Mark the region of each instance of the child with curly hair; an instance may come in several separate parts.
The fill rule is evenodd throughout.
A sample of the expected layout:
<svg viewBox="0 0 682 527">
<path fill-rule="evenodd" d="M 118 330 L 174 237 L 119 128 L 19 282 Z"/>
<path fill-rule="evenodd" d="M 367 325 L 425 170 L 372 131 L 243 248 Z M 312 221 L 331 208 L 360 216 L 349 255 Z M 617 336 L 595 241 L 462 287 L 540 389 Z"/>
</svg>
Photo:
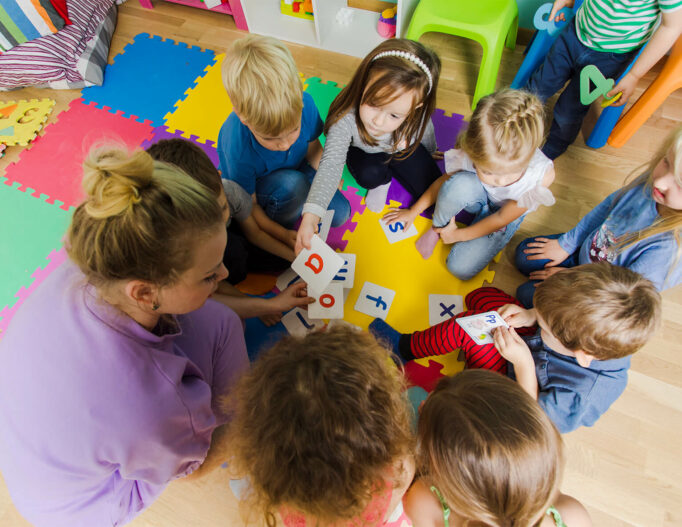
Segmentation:
<svg viewBox="0 0 682 527">
<path fill-rule="evenodd" d="M 230 468 L 237 474 L 248 479 L 250 489 L 243 497 L 250 510 L 262 513 L 268 527 L 279 525 L 287 527 L 386 525 L 400 527 L 412 525 L 402 510 L 401 498 L 413 479 L 411 412 L 407 401 L 403 378 L 390 359 L 390 352 L 378 344 L 369 334 L 341 326 L 322 332 L 313 332 L 304 337 L 288 337 L 260 356 L 249 373 L 243 377 L 230 398 L 229 407 L 232 417 L 226 440 Z"/>
</svg>

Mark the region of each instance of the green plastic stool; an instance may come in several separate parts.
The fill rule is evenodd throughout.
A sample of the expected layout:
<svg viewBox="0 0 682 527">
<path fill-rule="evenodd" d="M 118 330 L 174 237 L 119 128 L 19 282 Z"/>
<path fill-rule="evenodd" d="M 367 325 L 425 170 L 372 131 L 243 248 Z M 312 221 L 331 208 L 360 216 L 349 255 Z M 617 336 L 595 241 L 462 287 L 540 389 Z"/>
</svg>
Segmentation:
<svg viewBox="0 0 682 527">
<path fill-rule="evenodd" d="M 417 40 L 426 32 L 439 32 L 463 37 L 477 41 L 483 47 L 483 55 L 472 104 L 473 110 L 480 98 L 494 91 L 504 44 L 511 50 L 515 47 L 518 22 L 518 9 L 516 0 L 425 0 L 421 0 L 416 8 L 407 32 L 407 38 Z"/>
</svg>

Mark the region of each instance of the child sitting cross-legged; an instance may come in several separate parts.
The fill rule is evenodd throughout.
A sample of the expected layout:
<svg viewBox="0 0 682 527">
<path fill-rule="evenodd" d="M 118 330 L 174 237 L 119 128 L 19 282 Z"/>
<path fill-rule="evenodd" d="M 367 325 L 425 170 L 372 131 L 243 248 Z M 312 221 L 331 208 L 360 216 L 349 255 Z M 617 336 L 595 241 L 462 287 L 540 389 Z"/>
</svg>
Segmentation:
<svg viewBox="0 0 682 527">
<path fill-rule="evenodd" d="M 404 498 L 406 513 L 421 527 L 462 527 L 474 525 L 536 527 L 590 527 L 592 523 L 584 507 L 576 500 L 559 492 L 564 463 L 563 446 L 560 434 L 535 401 L 515 382 L 489 371 L 481 370 L 467 370 L 455 376 L 443 378 L 425 401 L 420 411 L 418 427 L 417 478 Z"/>
<path fill-rule="evenodd" d="M 390 360 L 390 353 L 368 334 L 342 326 L 322 332 L 314 332 L 302 337 L 287 337 L 260 356 L 232 393 L 229 408 L 232 416 L 225 442 L 229 466 L 235 476 L 247 478 L 250 489 L 243 496 L 244 510 L 261 517 L 269 527 L 364 526 L 385 526 L 408 527 L 412 524 L 403 512 L 401 500 L 414 475 L 413 440 L 410 424 L 411 412 L 408 405 L 403 377 Z"/>
<path fill-rule="evenodd" d="M 428 329 L 410 334 L 400 334 L 379 318 L 372 322 L 369 329 L 378 338 L 386 342 L 405 360 L 447 353 L 460 349 L 465 353 L 467 368 L 491 369 L 514 378 L 539 403 L 561 432 L 569 432 L 581 426 L 592 426 L 625 389 L 631 355 L 645 344 L 660 321 L 661 297 L 652 283 L 633 271 L 604 262 L 574 267 L 553 275 L 536 287 L 533 309 L 524 309 L 517 300 L 495 288 L 480 288 L 466 296 L 467 311 Z M 477 345 L 456 322 L 456 318 L 486 312 L 496 309 L 510 327 L 498 327 L 493 334 L 495 344 Z M 530 328 L 536 324 L 540 327 L 537 331 Z"/>
<path fill-rule="evenodd" d="M 298 306 L 304 306 L 313 302 L 312 298 L 307 296 L 304 282 L 300 282 L 292 285 L 273 298 L 250 297 L 240 292 L 234 285 L 245 279 L 248 272 L 278 272 L 288 268 L 294 257 L 292 249 L 266 232 L 253 217 L 251 197 L 235 182 L 222 178 L 206 153 L 197 145 L 185 139 L 175 138 L 160 141 L 146 149 L 153 159 L 174 165 L 212 191 L 223 211 L 223 217 L 228 233 L 227 245 L 224 252 L 223 262 L 228 272 L 227 278 L 219 282 L 217 291 L 213 298 L 231 308 L 242 318 L 260 317 L 266 325 L 273 325 L 281 319 L 282 313 Z M 264 221 L 274 223 L 266 217 Z"/>
</svg>

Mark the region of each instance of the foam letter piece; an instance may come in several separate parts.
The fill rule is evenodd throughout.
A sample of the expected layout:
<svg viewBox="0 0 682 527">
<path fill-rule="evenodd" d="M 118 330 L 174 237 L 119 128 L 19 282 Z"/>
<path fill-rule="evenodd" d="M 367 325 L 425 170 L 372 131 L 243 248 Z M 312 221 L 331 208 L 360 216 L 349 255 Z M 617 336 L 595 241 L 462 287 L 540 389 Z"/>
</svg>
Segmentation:
<svg viewBox="0 0 682 527">
<path fill-rule="evenodd" d="M 341 284 L 332 282 L 319 297 L 316 298 L 316 302 L 308 306 L 308 312 L 309 316 L 318 319 L 342 319 L 344 315 L 344 289 Z"/>
<path fill-rule="evenodd" d="M 344 263 L 344 259 L 332 249 L 317 235 L 313 235 L 311 242 L 311 250 L 305 249 L 302 250 L 292 264 L 291 268 L 308 284 L 308 291 L 309 295 L 316 297 L 322 294 L 333 278 L 342 267 Z"/>
<path fill-rule="evenodd" d="M 605 78 L 595 65 L 587 65 L 581 70 L 580 77 L 580 100 L 583 105 L 588 105 L 595 101 L 600 96 L 605 96 L 614 87 L 614 80 Z M 595 89 L 590 92 L 590 80 L 594 83 Z"/>
<path fill-rule="evenodd" d="M 429 323 L 431 327 L 445 320 L 447 320 L 453 317 L 464 309 L 462 296 L 458 295 L 430 294 L 428 298 L 429 312 Z"/>
<path fill-rule="evenodd" d="M 404 230 L 404 224 L 401 222 L 396 222 L 390 225 L 381 220 L 379 220 L 381 227 L 390 243 L 392 244 L 419 234 L 413 223 L 407 231 Z"/>
<path fill-rule="evenodd" d="M 373 317 L 385 320 L 390 308 L 396 293 L 392 290 L 386 288 L 370 282 L 365 282 L 354 307 L 355 310 Z"/>
<path fill-rule="evenodd" d="M 296 336 L 304 336 L 309 332 L 317 328 L 321 328 L 323 324 L 321 320 L 312 319 L 308 317 L 309 313 L 298 307 L 296 307 L 284 315 L 281 320 L 282 323 L 290 334 Z"/>
<path fill-rule="evenodd" d="M 563 28 L 573 16 L 573 10 L 569 8 L 565 7 L 560 10 L 556 13 L 555 18 L 563 13 L 565 20 L 561 21 L 551 20 L 544 18 L 548 17 L 552 9 L 552 3 L 548 3 L 541 5 L 535 13 L 533 23 L 537 30 L 546 30 L 549 35 L 553 35 Z"/>
<path fill-rule="evenodd" d="M 351 254 L 341 253 L 341 255 L 344 260 L 344 266 L 337 272 L 332 281 L 333 283 L 336 282 L 341 283 L 344 289 L 348 289 L 354 287 L 354 279 L 356 258 L 356 254 Z"/>
<path fill-rule="evenodd" d="M 323 216 L 318 223 L 318 235 L 322 240 L 326 242 L 334 215 L 335 210 L 327 210 Z"/>
</svg>

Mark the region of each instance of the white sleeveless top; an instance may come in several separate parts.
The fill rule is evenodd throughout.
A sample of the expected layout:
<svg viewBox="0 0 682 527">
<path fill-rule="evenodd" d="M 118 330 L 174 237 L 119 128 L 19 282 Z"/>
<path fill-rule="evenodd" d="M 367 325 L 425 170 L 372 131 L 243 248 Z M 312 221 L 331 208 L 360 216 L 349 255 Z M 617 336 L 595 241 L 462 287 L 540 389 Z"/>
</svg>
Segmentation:
<svg viewBox="0 0 682 527">
<path fill-rule="evenodd" d="M 488 200 L 499 208 L 508 201 L 513 200 L 517 202 L 518 206 L 526 209 L 530 212 L 534 211 L 541 205 L 550 206 L 555 203 L 555 198 L 549 189 L 541 185 L 542 180 L 549 167 L 553 166 L 553 162 L 537 148 L 525 171 L 519 180 L 509 185 L 501 187 L 491 186 L 481 182 L 488 195 Z M 444 155 L 446 172 L 451 173 L 460 170 L 475 172 L 473 162 L 465 153 L 457 149 L 450 149 Z"/>
</svg>

